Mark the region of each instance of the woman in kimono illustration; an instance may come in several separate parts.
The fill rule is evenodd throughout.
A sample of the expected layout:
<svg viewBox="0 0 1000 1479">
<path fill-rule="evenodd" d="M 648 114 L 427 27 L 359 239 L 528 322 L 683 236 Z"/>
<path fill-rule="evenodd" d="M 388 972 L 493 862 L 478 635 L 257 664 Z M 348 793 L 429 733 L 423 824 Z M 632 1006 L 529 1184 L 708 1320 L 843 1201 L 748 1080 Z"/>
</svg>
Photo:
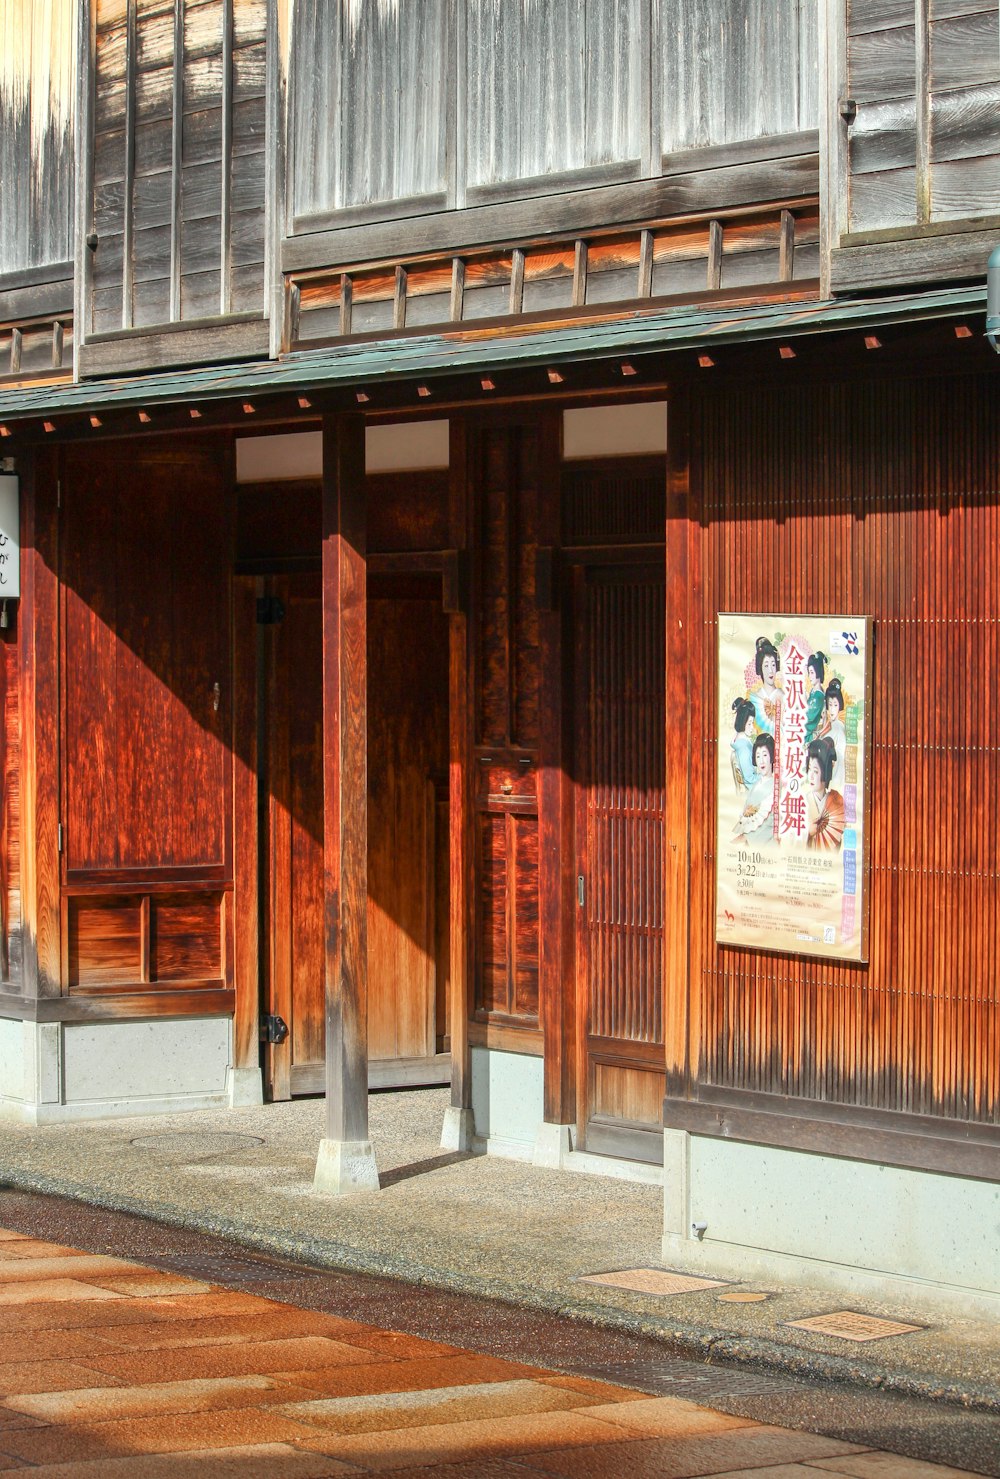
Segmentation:
<svg viewBox="0 0 1000 1479">
<path fill-rule="evenodd" d="M 756 731 L 755 726 L 754 705 L 746 698 L 738 698 L 732 704 L 735 720 L 735 736 L 732 741 L 732 762 L 734 775 L 738 788 L 741 780 L 743 787 L 750 788 L 756 779 L 753 757 L 753 743 Z"/>
<path fill-rule="evenodd" d="M 846 731 L 842 716 L 845 705 L 841 682 L 835 678 L 830 681 L 825 693 L 826 721 L 822 732 L 832 740 L 836 754 L 836 761 L 831 781 L 832 787 L 842 793 L 845 782 Z"/>
<path fill-rule="evenodd" d="M 840 851 L 845 827 L 845 809 L 842 795 L 830 786 L 836 763 L 836 753 L 833 740 L 827 735 L 813 740 L 808 747 L 806 772 L 808 787 L 806 800 L 808 829 L 807 848 L 828 851 Z"/>
<path fill-rule="evenodd" d="M 770 843 L 774 837 L 774 818 L 773 813 L 775 794 L 774 759 L 775 751 L 773 736 L 761 733 L 753 744 L 753 759 L 756 777 L 753 784 L 747 793 L 743 810 L 733 829 L 732 838 L 741 845 L 761 846 Z"/>
<path fill-rule="evenodd" d="M 776 647 L 767 637 L 761 636 L 756 639 L 755 669 L 762 686 L 749 694 L 749 700 L 753 705 L 758 728 L 769 735 L 774 735 L 782 695 L 780 687 L 775 683 L 780 664 L 780 658 Z"/>
<path fill-rule="evenodd" d="M 807 745 L 817 736 L 823 723 L 826 706 L 826 696 L 824 690 L 825 671 L 828 659 L 823 652 L 815 652 L 807 659 L 807 669 L 809 686 L 804 737 Z"/>
</svg>

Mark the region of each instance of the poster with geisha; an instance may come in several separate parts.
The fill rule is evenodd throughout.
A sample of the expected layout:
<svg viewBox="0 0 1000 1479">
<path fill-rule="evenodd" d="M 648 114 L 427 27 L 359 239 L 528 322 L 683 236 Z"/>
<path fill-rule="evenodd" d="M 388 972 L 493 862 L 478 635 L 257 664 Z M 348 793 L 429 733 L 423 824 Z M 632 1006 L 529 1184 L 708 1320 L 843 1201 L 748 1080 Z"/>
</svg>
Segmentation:
<svg viewBox="0 0 1000 1479">
<path fill-rule="evenodd" d="M 854 961 L 867 959 L 867 778 L 870 701 L 870 621 L 867 617 L 720 613 L 718 663 L 717 903 L 716 936 L 718 943 Z"/>
</svg>

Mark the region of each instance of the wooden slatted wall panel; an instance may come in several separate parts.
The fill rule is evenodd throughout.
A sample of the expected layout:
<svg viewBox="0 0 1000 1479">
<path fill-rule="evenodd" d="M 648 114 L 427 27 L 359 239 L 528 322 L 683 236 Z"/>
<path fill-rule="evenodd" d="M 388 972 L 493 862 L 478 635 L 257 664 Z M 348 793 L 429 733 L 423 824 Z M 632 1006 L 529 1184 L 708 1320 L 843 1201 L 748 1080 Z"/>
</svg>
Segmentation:
<svg viewBox="0 0 1000 1479">
<path fill-rule="evenodd" d="M 0 739 L 0 786 L 0 906 L 4 912 L 0 924 L 0 980 L 17 988 L 23 986 L 23 961 L 20 854 L 21 850 L 21 799 L 20 776 L 21 719 L 18 645 L 14 631 L 9 629 L 0 645 Z"/>
<path fill-rule="evenodd" d="M 587 902 L 589 997 L 589 1032 L 595 1037 L 645 1043 L 662 1043 L 662 1020 L 664 761 L 664 586 L 660 578 L 640 575 L 604 581 L 592 576 L 587 607 L 587 654 L 589 702 L 589 772 L 586 796 Z"/>
<path fill-rule="evenodd" d="M 90 331 L 96 333 L 225 315 L 264 307 L 266 0 L 97 0 L 93 161 L 93 228 L 98 240 L 91 267 Z"/>
<path fill-rule="evenodd" d="M 706 3 L 702 0 L 661 0 L 663 148 L 667 153 L 693 147 L 736 142 L 817 127 L 818 120 L 818 0 L 740 0 L 739 4 Z"/>
<path fill-rule="evenodd" d="M 1000 850 L 995 803 L 1000 777 L 994 676 L 1000 663 L 1000 586 L 995 569 L 1000 527 L 1000 417 L 993 383 L 968 380 L 745 395 L 704 403 L 696 438 L 701 447 L 704 517 L 700 527 L 703 632 L 691 637 L 702 657 L 695 709 L 702 742 L 692 759 L 692 979 L 700 981 L 700 1083 L 990 1123 L 1000 1120 Z M 716 614 L 720 610 L 869 613 L 874 619 L 874 686 L 871 722 L 870 965 L 863 967 L 719 948 L 714 943 L 714 868 L 716 743 L 710 718 L 716 681 Z"/>
<path fill-rule="evenodd" d="M 536 427 L 495 427 L 481 432 L 475 461 L 478 538 L 476 584 L 477 908 L 477 1012 L 535 1026 L 538 1018 L 538 814 L 536 773 L 539 738 L 539 624 L 535 586 L 539 488 L 539 435 Z"/>
<path fill-rule="evenodd" d="M 0 0 L 0 276 L 33 267 L 69 262 L 73 255 L 73 240 L 75 40 L 76 6 L 69 0 Z"/>
<path fill-rule="evenodd" d="M 293 101 L 294 212 L 297 217 L 441 192 L 445 189 L 446 89 L 450 68 L 447 0 L 422 0 L 417 4 L 386 4 L 384 0 L 304 0 L 295 6 L 292 95 Z"/>
</svg>

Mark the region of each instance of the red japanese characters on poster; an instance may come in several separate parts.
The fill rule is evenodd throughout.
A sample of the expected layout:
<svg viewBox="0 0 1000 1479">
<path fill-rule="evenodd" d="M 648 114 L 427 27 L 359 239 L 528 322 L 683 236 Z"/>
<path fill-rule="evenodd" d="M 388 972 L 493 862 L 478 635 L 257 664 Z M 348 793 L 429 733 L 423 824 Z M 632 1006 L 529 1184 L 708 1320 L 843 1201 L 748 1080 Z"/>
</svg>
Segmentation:
<svg viewBox="0 0 1000 1479">
<path fill-rule="evenodd" d="M 849 960 L 866 960 L 867 806 L 870 622 L 868 617 L 719 613 L 716 939 L 720 943 Z"/>
</svg>

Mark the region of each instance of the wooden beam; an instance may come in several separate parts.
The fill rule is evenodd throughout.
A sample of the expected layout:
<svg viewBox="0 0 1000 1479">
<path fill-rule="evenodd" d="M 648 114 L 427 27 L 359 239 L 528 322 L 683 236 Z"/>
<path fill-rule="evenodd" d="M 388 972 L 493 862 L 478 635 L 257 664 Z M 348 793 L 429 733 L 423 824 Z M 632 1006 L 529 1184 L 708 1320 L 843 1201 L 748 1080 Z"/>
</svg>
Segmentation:
<svg viewBox="0 0 1000 1479">
<path fill-rule="evenodd" d="M 326 1011 L 326 1128 L 317 1163 L 315 1186 L 318 1191 L 340 1193 L 378 1188 L 378 1177 L 368 1135 L 367 970 L 367 736 L 366 506 L 364 420 L 356 414 L 324 417 L 323 435 L 322 556 L 324 833 L 324 939 Z"/>
<path fill-rule="evenodd" d="M 471 1054 L 468 1028 L 473 1004 L 475 929 L 473 771 L 471 720 L 472 688 L 469 598 L 449 614 L 449 821 L 450 981 L 449 1020 L 451 1057 L 451 1099 L 442 1136 L 443 1148 L 468 1149 L 472 1138 Z M 450 424 L 449 538 L 459 562 L 469 546 L 469 496 L 467 427 L 463 418 L 454 417 Z"/>
<path fill-rule="evenodd" d="M 570 684 L 565 680 L 567 662 L 573 657 L 568 602 L 561 599 L 556 565 L 548 592 L 539 589 L 538 631 L 540 692 L 546 696 L 540 712 L 538 775 L 539 1010 L 544 1039 L 544 1120 L 549 1125 L 572 1126 L 576 1120 L 574 896 L 573 887 L 573 793 L 568 749 L 573 726 L 568 706 Z M 560 469 L 559 446 L 561 411 L 548 411 L 542 425 L 538 537 L 541 546 L 556 547 L 560 542 Z"/>
<path fill-rule="evenodd" d="M 665 744 L 666 772 L 670 779 L 665 793 L 663 1013 L 668 1095 L 687 1097 L 689 1090 L 688 1046 L 690 1022 L 689 903 L 690 847 L 690 695 L 694 681 L 691 654 L 693 618 L 690 608 L 689 567 L 691 394 L 685 391 L 671 400 L 668 413 L 667 510 L 665 531 L 666 629 L 666 711 Z"/>
<path fill-rule="evenodd" d="M 57 531 L 60 464 L 58 449 L 43 448 L 22 463 L 21 499 L 22 591 L 18 621 L 19 665 L 22 676 L 22 718 L 20 765 L 22 809 L 21 824 L 22 914 L 25 996 L 34 999 L 58 997 L 61 993 L 59 811 L 59 682 L 58 651 L 59 645 Z"/>
</svg>

